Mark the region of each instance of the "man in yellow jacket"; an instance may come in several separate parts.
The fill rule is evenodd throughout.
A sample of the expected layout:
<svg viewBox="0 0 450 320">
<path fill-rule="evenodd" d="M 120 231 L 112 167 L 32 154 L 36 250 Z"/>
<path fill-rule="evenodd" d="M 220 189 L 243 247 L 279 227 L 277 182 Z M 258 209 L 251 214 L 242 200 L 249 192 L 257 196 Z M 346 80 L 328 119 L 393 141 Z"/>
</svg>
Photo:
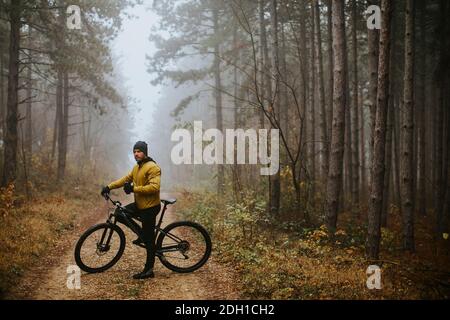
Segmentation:
<svg viewBox="0 0 450 320">
<path fill-rule="evenodd" d="M 132 216 L 142 221 L 142 229 L 136 222 L 131 219 L 125 219 L 116 209 L 116 216 L 118 221 L 126 225 L 138 235 L 138 239 L 133 241 L 134 244 L 144 243 L 146 246 L 147 254 L 146 263 L 144 269 L 141 273 L 136 274 L 132 277 L 136 279 L 154 278 L 153 268 L 155 260 L 155 229 L 156 217 L 161 209 L 160 200 L 160 182 L 161 170 L 154 160 L 148 156 L 148 148 L 146 143 L 142 141 L 138 141 L 133 148 L 134 157 L 137 163 L 133 168 L 130 173 L 120 179 L 109 184 L 102 189 L 102 195 L 110 192 L 110 190 L 122 187 L 127 194 L 134 193 L 135 202 L 128 204 L 126 207 Z"/>
</svg>

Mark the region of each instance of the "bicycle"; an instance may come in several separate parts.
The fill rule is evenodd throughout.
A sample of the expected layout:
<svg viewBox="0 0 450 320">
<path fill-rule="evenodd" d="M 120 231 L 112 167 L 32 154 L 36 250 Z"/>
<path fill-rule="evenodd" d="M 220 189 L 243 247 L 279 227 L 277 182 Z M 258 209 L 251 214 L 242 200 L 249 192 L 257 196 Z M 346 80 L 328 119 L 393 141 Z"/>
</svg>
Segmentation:
<svg viewBox="0 0 450 320">
<path fill-rule="evenodd" d="M 212 246 L 211 239 L 205 228 L 196 222 L 186 221 L 180 221 L 172 223 L 162 229 L 161 226 L 167 206 L 175 203 L 176 199 L 161 200 L 164 206 L 161 211 L 159 220 L 155 227 L 156 251 L 156 255 L 164 266 L 173 271 L 181 273 L 187 273 L 195 271 L 204 265 L 210 257 Z M 103 272 L 114 266 L 121 258 L 125 250 L 126 238 L 124 231 L 118 226 L 115 211 L 111 211 L 105 223 L 102 223 L 92 226 L 81 235 L 75 247 L 75 260 L 80 269 L 89 273 L 98 273 Z M 115 207 L 119 209 L 119 213 L 126 219 L 131 219 L 140 220 L 129 215 L 130 212 L 120 202 L 111 199 L 107 193 L 104 199 L 111 201 Z M 136 230 L 132 230 L 141 240 L 141 236 Z M 145 248 L 145 244 L 141 243 L 137 245 Z M 175 257 L 173 254 L 179 254 Z"/>
</svg>

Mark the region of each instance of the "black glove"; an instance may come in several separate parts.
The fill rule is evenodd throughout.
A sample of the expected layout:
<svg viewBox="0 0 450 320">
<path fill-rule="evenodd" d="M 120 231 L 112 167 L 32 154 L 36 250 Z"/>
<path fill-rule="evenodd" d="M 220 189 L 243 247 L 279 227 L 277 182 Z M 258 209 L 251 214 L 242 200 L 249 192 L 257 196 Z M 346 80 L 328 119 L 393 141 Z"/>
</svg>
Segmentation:
<svg viewBox="0 0 450 320">
<path fill-rule="evenodd" d="M 125 183 L 123 188 L 125 193 L 128 194 L 132 193 L 134 188 L 133 186 L 134 185 L 128 182 L 127 182 Z"/>
<path fill-rule="evenodd" d="M 104 186 L 102 189 L 101 194 L 102 196 L 106 196 L 105 195 L 110 193 L 110 188 L 108 186 Z"/>
</svg>

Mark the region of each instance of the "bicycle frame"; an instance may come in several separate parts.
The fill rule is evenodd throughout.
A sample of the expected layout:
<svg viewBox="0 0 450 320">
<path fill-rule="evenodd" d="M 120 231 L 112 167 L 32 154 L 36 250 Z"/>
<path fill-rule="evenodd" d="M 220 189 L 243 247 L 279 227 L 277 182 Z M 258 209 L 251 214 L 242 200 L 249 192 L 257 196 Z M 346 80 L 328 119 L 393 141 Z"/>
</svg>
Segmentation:
<svg viewBox="0 0 450 320">
<path fill-rule="evenodd" d="M 142 240 L 142 236 L 138 230 L 134 230 L 133 224 L 131 223 L 129 219 L 135 219 L 129 216 L 127 208 L 124 207 L 120 201 L 116 201 L 111 199 L 107 193 L 105 196 L 105 199 L 111 201 L 117 209 L 118 208 L 123 214 L 123 218 L 128 222 L 127 226 L 131 228 L 134 233 Z M 174 235 L 169 233 L 165 233 L 161 226 L 163 219 L 165 213 L 167 208 L 167 204 L 165 202 L 162 209 L 160 212 L 160 217 L 155 227 L 156 234 L 155 235 L 155 239 L 157 239 L 160 233 L 164 233 L 167 236 L 173 240 L 179 242 L 183 240 Z M 177 251 L 180 250 L 180 245 L 178 244 L 176 245 L 166 246 L 157 251 L 155 255 L 159 255 L 163 252 Z M 117 224 L 117 219 L 113 211 L 107 219 L 107 223 Z M 112 235 L 110 232 L 106 243 L 108 244 Z M 103 242 L 105 235 L 103 233 L 100 243 L 104 243 Z M 145 246 L 141 245 L 140 246 L 145 248 Z M 182 252 L 183 256 L 185 254 Z"/>
</svg>

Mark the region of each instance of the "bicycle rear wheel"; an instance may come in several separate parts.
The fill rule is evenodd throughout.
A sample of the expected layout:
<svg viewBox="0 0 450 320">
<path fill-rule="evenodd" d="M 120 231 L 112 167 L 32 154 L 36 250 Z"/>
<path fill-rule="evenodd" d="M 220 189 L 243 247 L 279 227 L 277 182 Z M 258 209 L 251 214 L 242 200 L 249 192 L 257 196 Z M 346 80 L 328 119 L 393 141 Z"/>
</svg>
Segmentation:
<svg viewBox="0 0 450 320">
<path fill-rule="evenodd" d="M 89 273 L 97 273 L 105 271 L 115 265 L 122 255 L 124 251 L 126 241 L 124 232 L 116 225 L 108 223 L 102 223 L 89 228 L 80 238 L 77 243 L 75 249 L 75 260 L 80 269 Z"/>
<path fill-rule="evenodd" d="M 157 240 L 157 255 L 163 265 L 169 269 L 176 272 L 185 273 L 191 272 L 196 270 L 203 266 L 207 261 L 211 253 L 212 244 L 208 232 L 200 225 L 196 223 L 188 221 L 182 221 L 173 223 L 165 227 L 161 232 Z"/>
</svg>

